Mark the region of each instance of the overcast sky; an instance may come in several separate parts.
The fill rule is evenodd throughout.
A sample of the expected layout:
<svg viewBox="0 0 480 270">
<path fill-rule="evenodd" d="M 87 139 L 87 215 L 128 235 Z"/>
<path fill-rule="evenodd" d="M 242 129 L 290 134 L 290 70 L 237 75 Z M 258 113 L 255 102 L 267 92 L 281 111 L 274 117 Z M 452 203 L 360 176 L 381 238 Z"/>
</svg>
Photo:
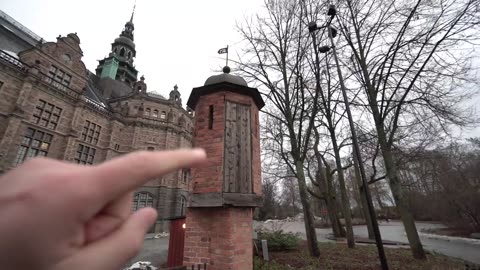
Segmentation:
<svg viewBox="0 0 480 270">
<path fill-rule="evenodd" d="M 140 75 L 145 75 L 149 91 L 156 91 L 166 97 L 177 83 L 185 105 L 193 87 L 202 86 L 207 78 L 215 73 L 225 65 L 225 55 L 218 55 L 217 50 L 230 44 L 230 58 L 236 58 L 235 51 L 241 49 L 235 46 L 242 40 L 235 27 L 237 22 L 242 22 L 244 18 L 262 11 L 263 0 L 174 0 L 169 1 L 149 0 L 137 0 L 134 21 L 137 56 L 134 63 Z M 84 0 L 80 1 L 60 0 L 0 0 L 0 8 L 28 28 L 48 41 L 55 41 L 57 36 L 76 32 L 81 40 L 81 47 L 84 53 L 83 60 L 89 70 L 94 71 L 99 60 L 107 56 L 110 51 L 113 40 L 118 37 L 125 24 L 130 18 L 135 0 Z M 480 136 L 480 127 L 473 130 L 457 131 L 461 137 Z M 470 102 L 476 105 L 478 114 L 480 101 L 478 97 Z"/>
<path fill-rule="evenodd" d="M 236 22 L 241 22 L 244 17 L 255 13 L 263 7 L 263 0 L 179 0 L 171 1 L 137 0 L 134 21 L 135 28 L 134 35 L 137 53 L 134 63 L 140 75 L 145 75 L 149 91 L 155 90 L 166 97 L 177 83 L 185 105 L 193 87 L 203 86 L 206 79 L 225 65 L 225 55 L 218 55 L 217 50 L 230 44 L 230 58 L 235 57 L 236 45 L 241 39 L 235 28 Z M 83 60 L 89 70 L 94 71 L 99 60 L 107 56 L 111 48 L 111 44 L 120 34 L 125 24 L 130 18 L 135 0 L 84 0 L 80 1 L 54 0 L 0 0 L 0 8 L 5 12 L 31 30 L 48 41 L 55 41 L 58 35 L 65 36 L 69 33 L 76 32 L 80 38 L 84 56 Z"/>
</svg>

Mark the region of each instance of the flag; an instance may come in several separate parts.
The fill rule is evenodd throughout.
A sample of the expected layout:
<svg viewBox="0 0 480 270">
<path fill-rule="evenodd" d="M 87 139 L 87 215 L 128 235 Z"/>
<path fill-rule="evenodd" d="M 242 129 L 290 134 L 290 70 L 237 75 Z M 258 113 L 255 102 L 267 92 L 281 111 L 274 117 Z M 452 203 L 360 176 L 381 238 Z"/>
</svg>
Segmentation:
<svg viewBox="0 0 480 270">
<path fill-rule="evenodd" d="M 224 47 L 226 48 L 222 48 L 218 50 L 218 54 L 223 54 L 228 53 L 228 47 Z"/>
</svg>

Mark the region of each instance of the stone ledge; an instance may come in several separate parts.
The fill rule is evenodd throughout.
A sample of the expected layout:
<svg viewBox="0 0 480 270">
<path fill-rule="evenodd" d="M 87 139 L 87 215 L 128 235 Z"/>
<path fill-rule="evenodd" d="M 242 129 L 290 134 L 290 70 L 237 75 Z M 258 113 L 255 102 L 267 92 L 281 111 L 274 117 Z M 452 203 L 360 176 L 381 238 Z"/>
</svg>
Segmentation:
<svg viewBox="0 0 480 270">
<path fill-rule="evenodd" d="M 188 207 L 194 207 L 192 208 L 203 207 L 221 207 L 225 206 L 240 207 L 259 207 L 263 205 L 263 197 L 256 194 L 232 193 L 201 193 L 199 194 L 190 194 L 189 204 Z"/>
</svg>

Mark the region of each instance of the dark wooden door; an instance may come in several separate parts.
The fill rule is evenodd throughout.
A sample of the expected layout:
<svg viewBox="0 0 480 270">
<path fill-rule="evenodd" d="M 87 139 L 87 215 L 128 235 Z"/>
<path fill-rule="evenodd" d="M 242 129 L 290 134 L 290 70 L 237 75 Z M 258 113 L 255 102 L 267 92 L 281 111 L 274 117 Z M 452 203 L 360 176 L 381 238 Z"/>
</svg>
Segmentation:
<svg viewBox="0 0 480 270">
<path fill-rule="evenodd" d="M 224 192 L 233 193 L 252 193 L 252 178 L 251 155 L 251 119 L 250 106 L 249 106 L 227 101 L 226 103 L 225 122 L 225 138 L 224 142 L 225 146 L 224 167 Z"/>
<path fill-rule="evenodd" d="M 167 267 L 175 267 L 183 265 L 184 249 L 185 235 L 185 225 L 186 219 L 184 217 L 172 220 L 171 219 L 170 228 L 169 245 L 168 252 Z"/>
</svg>

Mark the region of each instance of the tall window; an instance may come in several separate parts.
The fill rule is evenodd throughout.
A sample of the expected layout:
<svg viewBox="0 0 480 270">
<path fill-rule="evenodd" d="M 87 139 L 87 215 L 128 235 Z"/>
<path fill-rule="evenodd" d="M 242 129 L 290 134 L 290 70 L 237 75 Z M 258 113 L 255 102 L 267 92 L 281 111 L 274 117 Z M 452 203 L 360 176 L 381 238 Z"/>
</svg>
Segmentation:
<svg viewBox="0 0 480 270">
<path fill-rule="evenodd" d="M 23 137 L 15 159 L 13 165 L 15 166 L 24 162 L 26 159 L 37 156 L 47 156 L 52 141 L 53 135 L 31 128 L 27 128 L 25 135 Z"/>
<path fill-rule="evenodd" d="M 135 211 L 142 208 L 147 207 L 153 207 L 153 197 L 150 193 L 144 192 L 139 192 L 134 195 L 134 198 L 132 206 L 132 211 Z"/>
<path fill-rule="evenodd" d="M 160 117 L 161 119 L 165 119 L 166 117 L 166 112 L 164 111 L 162 111 Z"/>
<path fill-rule="evenodd" d="M 86 121 L 82 133 L 82 140 L 89 143 L 96 145 L 98 143 L 99 137 L 101 130 L 101 126 L 87 120 Z"/>
<path fill-rule="evenodd" d="M 75 162 L 81 164 L 93 164 L 96 151 L 96 149 L 92 147 L 84 146 L 86 145 L 79 144 L 77 148 L 77 151 L 75 157 Z"/>
<path fill-rule="evenodd" d="M 153 116 L 154 118 L 158 118 L 158 112 L 159 112 L 156 108 L 153 112 Z"/>
<path fill-rule="evenodd" d="M 46 81 L 54 86 L 59 89 L 63 90 L 67 90 L 67 88 L 70 84 L 72 77 L 72 76 L 54 65 L 51 65 Z"/>
<path fill-rule="evenodd" d="M 39 100 L 39 101 L 34 111 L 33 118 L 33 122 L 41 126 L 46 127 L 50 129 L 55 130 L 58 124 L 62 110 L 62 109 L 54 105 L 43 100 Z"/>
<path fill-rule="evenodd" d="M 149 117 L 151 112 L 151 110 L 152 109 L 149 108 L 145 109 L 144 116 L 145 116 Z"/>
<path fill-rule="evenodd" d="M 188 180 L 190 175 L 190 170 L 188 169 L 183 169 L 182 172 L 182 179 L 183 183 L 187 183 Z"/>
<path fill-rule="evenodd" d="M 187 205 L 187 201 L 185 197 L 182 195 L 180 199 L 180 205 L 181 207 L 180 212 L 180 216 L 184 216 L 185 214 L 185 210 Z"/>
</svg>

